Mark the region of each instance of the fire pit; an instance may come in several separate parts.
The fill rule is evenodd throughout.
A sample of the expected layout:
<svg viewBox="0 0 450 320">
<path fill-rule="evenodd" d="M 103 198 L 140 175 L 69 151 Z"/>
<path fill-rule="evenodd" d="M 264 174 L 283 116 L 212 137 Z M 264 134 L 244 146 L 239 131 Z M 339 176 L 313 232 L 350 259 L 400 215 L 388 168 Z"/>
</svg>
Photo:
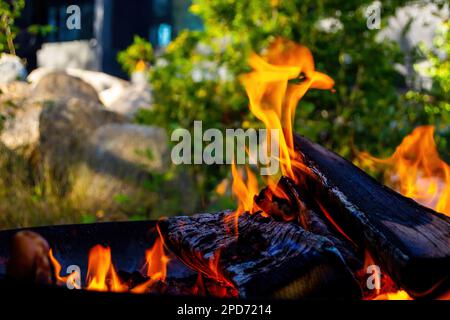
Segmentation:
<svg viewBox="0 0 450 320">
<path fill-rule="evenodd" d="M 255 177 L 249 169 L 245 180 L 232 165 L 233 184 L 232 188 L 238 199 L 237 210 L 167 218 L 156 222 L 129 222 L 35 228 L 30 231 L 5 231 L 0 234 L 0 273 L 7 279 L 32 281 L 48 285 L 105 292 L 219 298 L 262 299 L 341 299 L 350 300 L 388 298 L 392 295 L 410 299 L 448 297 L 450 286 L 450 218 L 418 203 L 382 185 L 349 161 L 292 131 L 295 107 L 308 89 L 333 89 L 334 81 L 326 75 L 315 70 L 311 53 L 307 48 L 283 39 L 277 39 L 269 48 L 265 58 L 252 54 L 249 64 L 255 69 L 241 78 L 250 100 L 250 109 L 266 128 L 279 130 L 279 159 L 281 175 L 267 176 L 265 187 L 260 191 Z"/>
<path fill-rule="evenodd" d="M 267 186 L 255 197 L 252 211 L 228 211 L 170 218 L 156 221 L 102 223 L 87 225 L 53 226 L 29 229 L 48 242 L 52 284 L 98 291 L 108 291 L 183 296 L 296 299 L 372 299 L 381 293 L 401 290 L 414 298 L 435 298 L 449 291 L 450 249 L 449 243 L 450 218 L 424 207 L 380 184 L 349 162 L 320 146 L 300 136 L 294 136 L 296 150 L 310 171 L 294 170 L 296 180 L 283 176 L 278 182 L 275 192 Z M 0 273 L 4 279 L 15 259 L 19 261 L 25 256 L 17 243 L 17 230 L 0 232 Z M 379 277 L 378 285 L 373 288 L 367 285 L 369 276 Z M 74 279 L 77 272 L 81 280 L 78 284 Z"/>
</svg>

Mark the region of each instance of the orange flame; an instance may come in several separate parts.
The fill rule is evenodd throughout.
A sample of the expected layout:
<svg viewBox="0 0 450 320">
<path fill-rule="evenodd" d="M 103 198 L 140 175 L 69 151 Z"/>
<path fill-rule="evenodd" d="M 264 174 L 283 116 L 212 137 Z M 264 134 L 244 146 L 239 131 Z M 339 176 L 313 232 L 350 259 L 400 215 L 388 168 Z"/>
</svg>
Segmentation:
<svg viewBox="0 0 450 320">
<path fill-rule="evenodd" d="M 167 265 L 170 260 L 166 255 L 164 251 L 164 246 L 161 238 L 157 238 L 152 248 L 146 251 L 146 263 L 144 266 L 147 275 L 150 279 L 142 284 L 133 288 L 130 292 L 137 293 L 144 293 L 149 291 L 153 285 L 159 281 L 163 282 L 166 280 L 167 272 Z"/>
<path fill-rule="evenodd" d="M 230 297 L 228 296 L 236 297 L 238 296 L 238 292 L 233 283 L 226 278 L 223 274 L 220 268 L 220 259 L 221 253 L 220 249 L 213 253 L 215 254 L 208 260 L 209 270 L 212 272 L 208 275 L 211 279 L 215 280 L 215 284 L 208 288 L 208 292 L 212 295 L 216 297 Z"/>
<path fill-rule="evenodd" d="M 239 215 L 240 214 L 246 211 L 252 212 L 253 204 L 253 197 L 259 192 L 258 182 L 255 175 L 253 173 L 247 166 L 246 170 L 247 182 L 244 181 L 241 174 L 238 171 L 235 164 L 233 162 L 232 167 L 232 177 L 233 175 L 232 191 L 238 200 L 238 207 L 236 211 Z"/>
<path fill-rule="evenodd" d="M 419 126 L 411 134 L 404 138 L 402 142 L 391 157 L 384 159 L 378 159 L 365 152 L 360 153 L 359 157 L 362 161 L 362 165 L 374 169 L 385 167 L 386 182 L 403 195 L 411 198 L 422 204 L 446 215 L 450 216 L 450 166 L 441 159 L 438 152 L 434 138 L 434 126 Z M 373 299 L 378 300 L 411 300 L 412 298 L 403 290 L 388 292 L 384 292 L 379 294 Z"/>
<path fill-rule="evenodd" d="M 92 247 L 89 253 L 87 274 L 86 279 L 87 286 L 84 288 L 88 290 L 99 291 L 124 292 L 129 291 L 133 293 L 141 293 L 148 292 L 157 281 L 165 282 L 167 273 L 167 266 L 169 259 L 165 254 L 162 240 L 157 238 L 152 248 L 146 251 L 146 262 L 144 268 L 149 280 L 130 289 L 127 284 L 122 281 L 116 271 L 112 261 L 112 257 L 110 248 L 99 245 Z M 61 265 L 54 256 L 51 249 L 49 255 L 50 260 L 54 268 L 55 277 L 58 284 L 65 284 L 69 281 L 73 284 L 75 288 L 80 289 L 75 282 L 75 277 L 80 276 L 74 273 L 67 276 L 60 275 L 62 269 Z"/>
<path fill-rule="evenodd" d="M 392 156 L 386 159 L 378 159 L 364 152 L 359 154 L 363 165 L 374 167 L 381 166 L 387 167 L 386 173 L 387 181 L 392 187 L 405 196 L 412 198 L 418 202 L 437 211 L 450 216 L 450 166 L 441 159 L 438 152 L 434 138 L 434 126 L 419 126 L 411 134 L 405 137 Z"/>
<path fill-rule="evenodd" d="M 48 255 L 51 263 L 52 263 L 54 270 L 55 277 L 57 282 L 57 284 L 62 285 L 66 284 L 70 282 L 73 286 L 74 288 L 79 289 L 81 288 L 78 285 L 75 280 L 76 278 L 80 278 L 80 275 L 74 272 L 71 274 L 67 276 L 60 276 L 62 268 L 60 264 L 54 256 L 53 253 L 52 249 L 50 249 Z"/>
<path fill-rule="evenodd" d="M 274 143 L 270 138 L 270 130 L 275 129 L 282 133 L 278 136 L 280 172 L 298 183 L 298 178 L 294 173 L 294 168 L 309 173 L 309 170 L 298 157 L 294 151 L 293 135 L 292 129 L 296 108 L 300 100 L 310 88 L 323 89 L 333 89 L 334 81 L 328 76 L 315 70 L 313 58 L 309 49 L 286 39 L 278 38 L 269 46 L 266 54 L 262 56 L 252 53 L 249 59 L 249 65 L 253 68 L 252 72 L 242 75 L 241 81 L 245 88 L 249 99 L 249 109 L 258 119 L 262 121 L 268 131 L 267 142 Z M 245 184 L 236 172 L 235 168 L 232 167 L 234 181 L 233 190 L 238 199 L 238 213 L 246 210 L 250 211 L 253 205 L 253 195 L 254 189 L 244 188 Z M 285 198 L 277 186 L 277 177 L 269 176 L 266 183 L 273 194 Z"/>
<path fill-rule="evenodd" d="M 89 255 L 87 277 L 87 284 L 86 289 L 96 291 L 107 291 L 122 292 L 128 289 L 126 285 L 122 283 L 116 272 L 111 259 L 111 251 L 109 247 L 104 247 L 100 245 L 97 245 L 90 249 Z"/>
<path fill-rule="evenodd" d="M 250 55 L 249 64 L 254 70 L 242 76 L 241 80 L 246 90 L 249 100 L 249 109 L 258 119 L 262 121 L 267 129 L 278 129 L 282 134 L 279 139 L 281 174 L 296 180 L 292 167 L 301 167 L 303 171 L 305 168 L 299 160 L 295 158 L 292 129 L 296 108 L 300 100 L 310 88 L 323 89 L 333 89 L 334 81 L 328 76 L 315 70 L 313 58 L 309 49 L 286 39 L 278 38 L 269 46 L 267 54 L 260 56 L 254 54 Z M 298 80 L 298 83 L 291 83 L 290 80 Z M 269 180 L 269 186 L 276 183 Z"/>
</svg>

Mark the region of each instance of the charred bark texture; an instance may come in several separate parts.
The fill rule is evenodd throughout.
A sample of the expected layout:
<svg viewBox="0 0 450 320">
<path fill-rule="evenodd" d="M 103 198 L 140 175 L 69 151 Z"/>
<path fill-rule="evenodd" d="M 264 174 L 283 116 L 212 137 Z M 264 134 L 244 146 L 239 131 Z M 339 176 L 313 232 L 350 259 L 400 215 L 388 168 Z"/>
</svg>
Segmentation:
<svg viewBox="0 0 450 320">
<path fill-rule="evenodd" d="M 374 258 L 399 286 L 403 288 L 413 297 L 433 296 L 449 289 L 450 275 L 450 219 L 447 217 L 421 205 L 382 185 L 350 162 L 321 146 L 314 143 L 303 137 L 294 135 L 295 147 L 306 164 L 314 172 L 312 176 L 297 172 L 304 182 L 298 190 L 309 206 L 317 206 L 319 201 L 322 207 L 334 221 L 356 244 L 364 244 Z"/>
<path fill-rule="evenodd" d="M 199 214 L 192 216 L 175 217 L 160 221 L 159 226 L 166 246 L 188 266 L 212 279 L 223 280 L 222 276 L 230 281 L 229 285 L 237 289 L 240 297 L 257 297 L 304 298 L 308 299 L 327 298 L 358 298 L 361 294 L 359 286 L 341 255 L 328 239 L 305 230 L 296 224 L 277 221 L 270 217 L 263 216 L 259 213 L 252 214 L 244 213 L 238 219 L 238 237 L 234 232 L 232 212 L 223 212 L 215 214 Z"/>
<path fill-rule="evenodd" d="M 356 244 L 342 236 L 337 230 L 333 230 L 332 226 L 328 220 L 324 217 L 319 208 L 312 207 L 313 203 L 308 207 L 306 203 L 302 198 L 301 193 L 298 189 L 299 187 L 294 181 L 287 177 L 283 176 L 278 182 L 276 190 L 281 196 L 274 195 L 268 187 L 264 188 L 254 199 L 256 205 L 266 213 L 278 220 L 296 222 L 306 230 L 318 235 L 326 237 L 338 250 L 352 271 L 356 272 L 360 271 L 363 266 L 364 252 L 358 251 Z"/>
</svg>

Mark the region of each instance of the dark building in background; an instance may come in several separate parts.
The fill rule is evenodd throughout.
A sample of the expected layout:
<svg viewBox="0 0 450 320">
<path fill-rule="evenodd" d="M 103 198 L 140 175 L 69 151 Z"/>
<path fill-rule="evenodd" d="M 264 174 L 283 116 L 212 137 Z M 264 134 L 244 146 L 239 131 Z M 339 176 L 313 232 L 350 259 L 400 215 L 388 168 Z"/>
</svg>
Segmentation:
<svg viewBox="0 0 450 320">
<path fill-rule="evenodd" d="M 18 54 L 27 59 L 29 70 L 37 67 L 36 52 L 44 43 L 60 43 L 78 40 L 84 40 L 89 42 L 95 52 L 97 64 L 96 69 L 115 75 L 125 76 L 116 60 L 117 53 L 132 43 L 134 35 L 138 35 L 149 40 L 156 49 L 165 47 L 183 28 L 196 29 L 201 28 L 201 22 L 187 11 L 191 0 L 27 0 L 25 9 L 18 23 L 19 27 L 23 30 L 17 38 L 18 48 Z M 80 8 L 81 18 L 81 29 L 67 29 L 66 22 L 68 17 L 67 8 L 72 5 L 76 5 Z M 53 27 L 53 31 L 44 37 L 32 35 L 25 31 L 27 27 L 34 24 L 43 25 L 49 25 Z"/>
</svg>

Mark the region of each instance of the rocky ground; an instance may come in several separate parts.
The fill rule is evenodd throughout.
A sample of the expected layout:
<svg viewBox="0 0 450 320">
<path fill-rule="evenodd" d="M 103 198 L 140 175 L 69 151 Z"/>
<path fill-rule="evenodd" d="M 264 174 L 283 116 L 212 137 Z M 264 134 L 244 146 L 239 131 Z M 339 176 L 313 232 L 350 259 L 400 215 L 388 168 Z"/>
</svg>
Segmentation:
<svg viewBox="0 0 450 320">
<path fill-rule="evenodd" d="M 187 177 L 166 179 L 170 172 L 168 140 L 165 129 L 133 123 L 133 117 L 140 108 L 151 108 L 151 90 L 145 85 L 135 85 L 103 73 L 76 69 L 57 71 L 38 69 L 25 78 L 18 73 L 16 77 L 12 76 L 0 83 L 0 228 L 42 224 L 134 218 L 153 218 L 179 212 L 181 207 L 187 212 L 194 210 L 196 200 Z M 166 197 L 178 196 L 183 205 L 176 208 L 164 206 Z"/>
</svg>

